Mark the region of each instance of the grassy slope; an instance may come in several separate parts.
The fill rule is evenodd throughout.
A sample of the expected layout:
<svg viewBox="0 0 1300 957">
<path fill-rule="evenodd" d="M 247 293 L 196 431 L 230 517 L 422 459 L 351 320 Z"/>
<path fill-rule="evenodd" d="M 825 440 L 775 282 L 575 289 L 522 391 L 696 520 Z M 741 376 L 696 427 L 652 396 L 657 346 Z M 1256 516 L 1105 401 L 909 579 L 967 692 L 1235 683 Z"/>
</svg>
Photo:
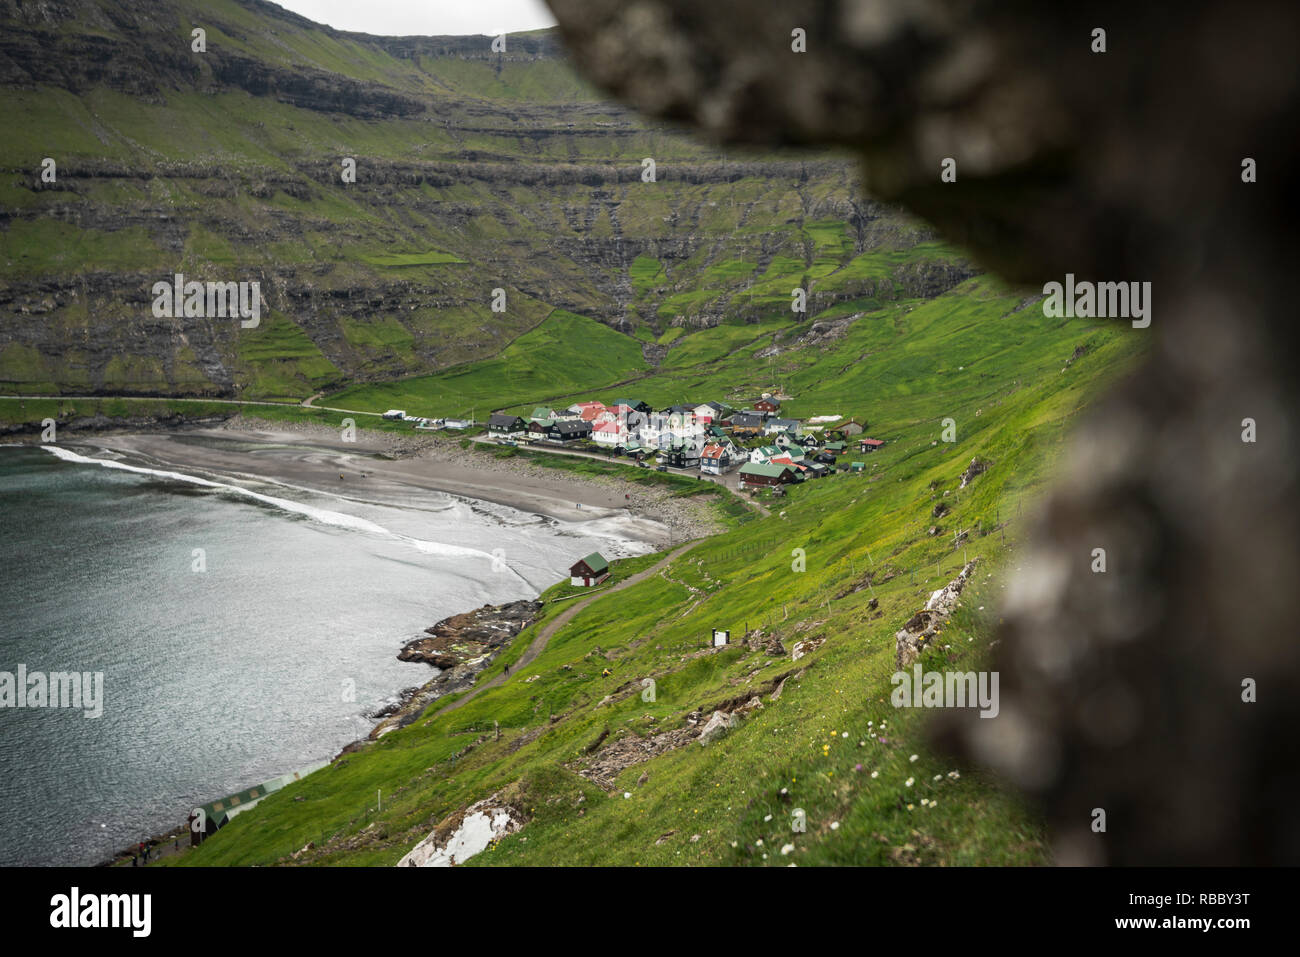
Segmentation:
<svg viewBox="0 0 1300 957">
<path fill-rule="evenodd" d="M 928 304 L 901 304 L 859 320 L 830 351 L 799 349 L 781 357 L 799 415 L 830 411 L 864 416 L 889 444 L 866 460 L 868 471 L 794 487 L 771 518 L 750 521 L 699 545 L 660 576 L 590 606 L 564 627 L 525 673 L 452 713 L 419 722 L 273 796 L 180 862 L 196 864 L 270 864 L 313 841 L 310 863 L 392 864 L 444 817 L 502 787 L 523 798 L 533 815 L 529 826 L 474 860 L 475 864 L 880 863 L 1043 863 L 1047 856 L 1036 821 L 979 771 L 953 767 L 924 746 L 919 712 L 895 711 L 888 702 L 894 632 L 969 556 L 982 558 L 981 570 L 927 666 L 968 670 L 984 660 L 1000 588 L 995 571 L 1019 533 L 1021 509 L 1046 482 L 1053 453 L 1089 397 L 1132 366 L 1137 344 L 1114 324 L 1047 321 L 1035 306 L 1019 312 L 1020 296 L 982 279 Z M 789 649 L 799 637 L 825 637 L 825 644 L 797 664 L 808 672 L 717 744 L 683 748 L 626 771 L 610 795 L 571 770 L 600 735 L 650 734 L 791 668 L 790 661 L 734 648 L 694 657 L 712 626 L 740 632 L 747 626 L 776 627 Z M 676 389 L 704 390 L 738 374 L 723 361 L 705 370 L 646 379 L 637 392 L 660 400 Z M 647 675 L 658 682 L 655 703 L 632 696 L 602 705 L 606 695 Z M 969 489 L 957 491 L 958 475 L 977 453 L 993 464 Z M 939 537 L 927 536 L 931 507 L 946 489 L 951 512 Z M 872 589 L 842 594 L 869 569 L 882 615 L 867 612 Z M 793 807 L 807 812 L 808 833 L 795 835 L 788 824 Z M 957 443 L 938 442 L 943 417 L 957 420 Z M 503 660 L 520 655 L 536 626 L 518 638 Z M 792 571 L 794 548 L 806 549 L 806 571 Z M 951 533 L 970 529 L 970 541 L 954 552 Z M 499 742 L 485 735 L 495 720 L 503 731 Z M 778 853 L 787 841 L 798 848 L 789 858 Z M 383 812 L 373 806 L 382 787 Z"/>
<path fill-rule="evenodd" d="M 487 411 L 502 405 L 543 399 L 550 395 L 594 389 L 608 382 L 631 378 L 646 369 L 639 342 L 590 319 L 557 310 L 537 327 L 509 343 L 492 359 L 450 370 L 442 374 L 371 385 L 350 387 L 328 397 L 324 404 L 370 411 L 372 406 L 404 408 L 413 415 L 463 415 L 475 410 L 478 418 L 485 421 Z"/>
</svg>

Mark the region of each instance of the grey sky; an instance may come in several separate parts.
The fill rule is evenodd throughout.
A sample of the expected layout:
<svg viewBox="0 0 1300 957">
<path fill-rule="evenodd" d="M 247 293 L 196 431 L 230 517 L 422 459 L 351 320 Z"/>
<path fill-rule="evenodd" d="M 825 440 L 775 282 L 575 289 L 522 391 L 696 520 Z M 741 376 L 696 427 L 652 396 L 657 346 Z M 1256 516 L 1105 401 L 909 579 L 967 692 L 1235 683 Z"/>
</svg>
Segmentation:
<svg viewBox="0 0 1300 957">
<path fill-rule="evenodd" d="M 453 35 L 524 31 L 554 26 L 554 19 L 542 0 L 273 0 L 281 6 L 309 19 L 338 29 L 382 35 Z"/>
</svg>

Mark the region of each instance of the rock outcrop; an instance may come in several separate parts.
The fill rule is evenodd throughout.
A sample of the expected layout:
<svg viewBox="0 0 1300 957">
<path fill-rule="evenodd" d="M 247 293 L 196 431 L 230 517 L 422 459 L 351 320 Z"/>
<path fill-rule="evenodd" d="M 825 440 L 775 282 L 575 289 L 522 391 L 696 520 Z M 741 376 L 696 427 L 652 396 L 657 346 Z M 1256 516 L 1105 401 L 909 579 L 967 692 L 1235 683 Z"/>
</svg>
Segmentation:
<svg viewBox="0 0 1300 957">
<path fill-rule="evenodd" d="M 502 801 L 500 792 L 474 804 L 444 821 L 399 860 L 397 867 L 447 867 L 459 864 L 488 848 L 494 841 L 522 829 L 526 822 L 522 812 Z"/>
<path fill-rule="evenodd" d="M 500 649 L 537 618 L 543 606 L 541 601 L 521 600 L 497 606 L 486 604 L 479 609 L 449 617 L 426 629 L 428 637 L 415 639 L 407 643 L 397 656 L 401 661 L 423 662 L 445 670 L 467 663 Z"/>
<path fill-rule="evenodd" d="M 900 671 L 909 668 L 939 632 L 956 607 L 960 597 L 979 559 L 974 559 L 964 565 L 959 575 L 942 588 L 932 593 L 923 609 L 914 614 L 895 635 L 896 650 L 895 667 Z"/>
</svg>

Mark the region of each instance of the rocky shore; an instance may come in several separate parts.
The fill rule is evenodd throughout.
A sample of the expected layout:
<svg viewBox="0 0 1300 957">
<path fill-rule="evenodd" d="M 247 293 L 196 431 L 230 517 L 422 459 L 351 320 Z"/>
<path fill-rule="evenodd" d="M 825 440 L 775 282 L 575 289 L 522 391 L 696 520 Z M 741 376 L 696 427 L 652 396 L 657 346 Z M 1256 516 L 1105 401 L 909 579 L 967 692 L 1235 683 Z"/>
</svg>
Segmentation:
<svg viewBox="0 0 1300 957">
<path fill-rule="evenodd" d="M 519 633 L 540 617 L 544 602 L 535 600 L 522 600 L 499 605 L 486 604 L 477 609 L 445 618 L 425 630 L 426 636 L 409 641 L 398 654 L 399 660 L 425 663 L 437 669 L 438 673 L 423 685 L 403 691 L 398 703 L 371 716 L 381 719 L 366 739 L 349 744 L 341 753 L 349 753 L 395 729 L 407 726 L 418 718 L 430 704 L 444 696 L 468 689 L 495 658 Z"/>
<path fill-rule="evenodd" d="M 500 649 L 537 617 L 543 604 L 539 601 L 521 600 L 497 606 L 488 604 L 469 612 L 451 616 L 426 629 L 427 637 L 408 642 L 397 656 L 401 661 L 424 662 L 445 671 Z"/>
</svg>

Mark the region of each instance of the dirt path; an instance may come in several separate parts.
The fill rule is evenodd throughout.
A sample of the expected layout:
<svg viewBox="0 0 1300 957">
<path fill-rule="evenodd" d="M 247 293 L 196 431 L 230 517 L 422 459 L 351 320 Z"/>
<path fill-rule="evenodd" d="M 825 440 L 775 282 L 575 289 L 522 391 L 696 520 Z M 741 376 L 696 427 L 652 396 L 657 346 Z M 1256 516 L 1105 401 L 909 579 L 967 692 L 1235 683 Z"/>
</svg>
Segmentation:
<svg viewBox="0 0 1300 957">
<path fill-rule="evenodd" d="M 514 675 L 519 675 L 543 651 L 553 634 L 570 621 L 575 615 L 592 602 L 604 596 L 630 586 L 658 573 L 674 560 L 700 543 L 701 538 L 680 546 L 668 554 L 653 566 L 635 574 L 611 588 L 605 589 L 572 605 L 544 627 L 534 638 L 526 651 L 514 665 Z M 476 686 L 468 695 L 441 709 L 428 719 L 456 710 L 490 688 L 500 686 L 508 676 L 503 673 L 484 684 Z"/>
</svg>

